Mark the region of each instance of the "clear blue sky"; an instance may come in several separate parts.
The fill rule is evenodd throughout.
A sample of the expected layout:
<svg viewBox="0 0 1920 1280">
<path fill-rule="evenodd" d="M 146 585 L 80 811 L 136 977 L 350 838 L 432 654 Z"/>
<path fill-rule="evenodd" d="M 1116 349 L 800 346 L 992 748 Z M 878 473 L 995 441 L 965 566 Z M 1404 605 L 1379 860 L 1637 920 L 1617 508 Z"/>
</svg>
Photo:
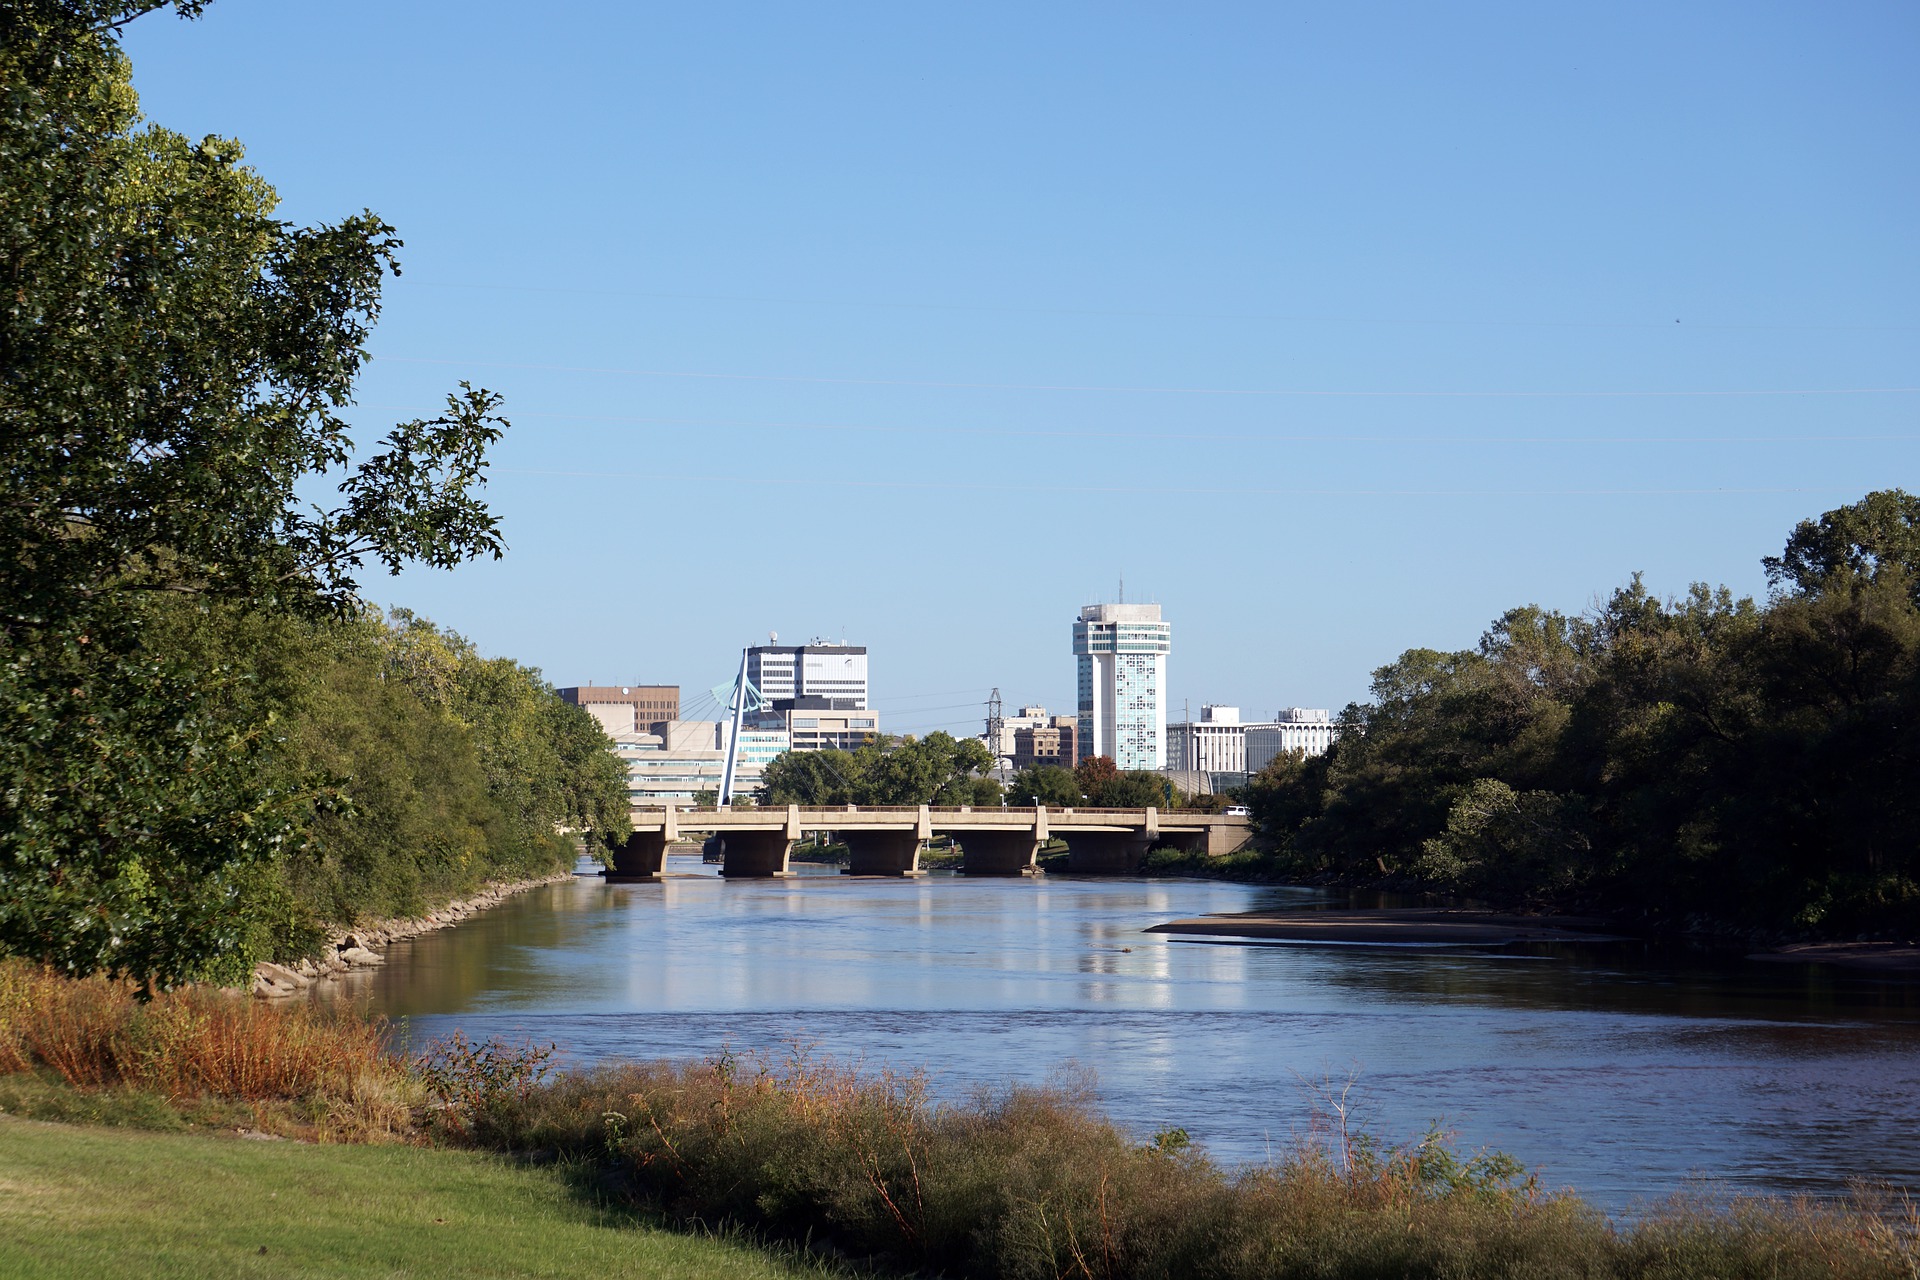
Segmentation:
<svg viewBox="0 0 1920 1280">
<path fill-rule="evenodd" d="M 871 646 L 876 698 L 890 728 L 976 731 L 986 689 L 1067 710 L 1074 690 L 1068 626 L 1079 605 L 1114 593 L 1161 601 L 1172 624 L 1171 702 L 1338 706 L 1365 693 L 1369 671 L 1409 646 L 1467 647 L 1503 608 L 1526 601 L 1578 612 L 1638 570 L 1663 594 L 1703 579 L 1752 594 L 1792 523 L 1881 487 L 1920 485 L 1920 5 L 1902 4 L 1344 5 L 404 3 L 219 0 L 200 23 L 144 18 L 126 40 L 149 115 L 180 131 L 237 136 L 299 222 L 374 208 L 407 239 L 356 414 L 366 431 L 432 408 L 460 377 L 504 392 L 514 427 L 498 451 L 490 493 L 512 548 L 504 562 L 370 582 L 376 600 L 406 604 L 566 683 L 660 681 L 698 689 L 728 680 L 742 643 L 825 635 Z"/>
</svg>

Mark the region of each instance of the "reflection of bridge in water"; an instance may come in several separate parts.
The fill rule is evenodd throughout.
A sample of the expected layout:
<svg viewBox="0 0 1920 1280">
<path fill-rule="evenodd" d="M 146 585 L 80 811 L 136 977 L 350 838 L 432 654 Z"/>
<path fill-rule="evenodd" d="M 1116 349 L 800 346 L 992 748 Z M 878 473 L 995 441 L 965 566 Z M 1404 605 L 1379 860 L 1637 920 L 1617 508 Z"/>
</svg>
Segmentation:
<svg viewBox="0 0 1920 1280">
<path fill-rule="evenodd" d="M 660 876 L 668 847 L 689 833 L 717 834 L 723 843 L 722 875 L 730 877 L 786 876 L 793 846 L 806 832 L 825 831 L 849 848 L 851 875 L 919 876 L 920 853 L 934 833 L 951 835 L 962 850 L 962 874 L 1007 876 L 1033 874 L 1041 846 L 1054 836 L 1066 840 L 1069 872 L 1124 875 L 1136 872 L 1150 847 L 1173 846 L 1219 856 L 1246 846 L 1252 832 L 1247 817 L 1182 810 L 1073 808 L 874 807 L 790 806 L 632 810 L 633 831 L 624 848 L 609 854 L 608 876 L 617 879 L 651 879 Z"/>
</svg>

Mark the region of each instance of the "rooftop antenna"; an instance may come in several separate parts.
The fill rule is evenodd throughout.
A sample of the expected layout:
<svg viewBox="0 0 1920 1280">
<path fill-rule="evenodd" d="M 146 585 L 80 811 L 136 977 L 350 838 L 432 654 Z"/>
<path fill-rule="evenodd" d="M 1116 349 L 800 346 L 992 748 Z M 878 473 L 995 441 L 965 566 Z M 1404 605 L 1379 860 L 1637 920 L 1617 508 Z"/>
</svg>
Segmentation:
<svg viewBox="0 0 1920 1280">
<path fill-rule="evenodd" d="M 1124 573 L 1122 572 L 1119 577 L 1119 586 L 1118 599 L 1117 603 L 1125 603 L 1124 590 Z"/>
</svg>

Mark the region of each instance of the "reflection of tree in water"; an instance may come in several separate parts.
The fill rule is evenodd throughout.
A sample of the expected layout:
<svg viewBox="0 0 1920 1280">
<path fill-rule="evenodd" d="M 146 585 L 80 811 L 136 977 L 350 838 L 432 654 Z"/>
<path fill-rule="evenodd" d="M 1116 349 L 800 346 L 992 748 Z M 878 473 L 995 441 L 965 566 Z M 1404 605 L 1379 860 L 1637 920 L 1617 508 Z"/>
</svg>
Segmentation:
<svg viewBox="0 0 1920 1280">
<path fill-rule="evenodd" d="M 1833 968 L 1756 962 L 1662 944 L 1621 942 L 1613 943 L 1532 943 L 1483 952 L 1345 947 L 1313 949 L 1332 958 L 1315 973 L 1315 979 L 1346 990 L 1398 1001 L 1695 1018 L 1719 1021 L 1764 1020 L 1751 1034 L 1795 1037 L 1798 1024 L 1815 1024 L 1816 1033 L 1842 1037 L 1854 1032 L 1816 1025 L 1828 1019 L 1920 1017 L 1920 983 L 1879 980 Z M 1920 1023 L 1894 1033 L 1911 1035 L 1920 1050 Z"/>
</svg>

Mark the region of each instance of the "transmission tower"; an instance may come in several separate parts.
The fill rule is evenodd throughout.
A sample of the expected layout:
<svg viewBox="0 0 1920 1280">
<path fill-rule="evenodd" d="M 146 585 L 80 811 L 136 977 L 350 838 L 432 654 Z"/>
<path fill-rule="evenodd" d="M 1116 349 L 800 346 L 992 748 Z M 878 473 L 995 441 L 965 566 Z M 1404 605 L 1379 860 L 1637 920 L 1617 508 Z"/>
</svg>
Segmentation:
<svg viewBox="0 0 1920 1280">
<path fill-rule="evenodd" d="M 986 731 L 985 736 L 994 759 L 994 769 L 1003 775 L 1001 780 L 1005 782 L 1002 747 L 1002 737 L 1004 730 L 1003 706 L 999 688 L 994 687 L 987 702 Z"/>
</svg>

